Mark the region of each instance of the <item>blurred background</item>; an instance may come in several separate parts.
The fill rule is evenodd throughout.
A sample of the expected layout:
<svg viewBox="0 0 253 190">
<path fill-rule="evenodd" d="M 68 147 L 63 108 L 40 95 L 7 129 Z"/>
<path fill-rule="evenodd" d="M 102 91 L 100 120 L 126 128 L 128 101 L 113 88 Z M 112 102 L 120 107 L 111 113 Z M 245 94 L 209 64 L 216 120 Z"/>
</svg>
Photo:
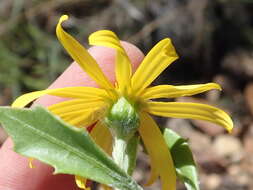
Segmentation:
<svg viewBox="0 0 253 190">
<path fill-rule="evenodd" d="M 117 33 L 121 39 L 134 43 L 146 54 L 156 42 L 166 37 L 171 37 L 180 57 L 180 59 L 170 66 L 154 83 L 159 84 L 191 84 L 204 83 L 213 81 L 219 83 L 223 88 L 223 92 L 211 91 L 195 97 L 178 99 L 174 101 L 194 101 L 212 104 L 224 109 L 232 116 L 236 128 L 230 136 L 221 128 L 206 122 L 175 119 L 159 119 L 160 125 L 172 128 L 181 135 L 188 139 L 199 167 L 201 190 L 253 190 L 253 184 L 253 121 L 252 117 L 253 109 L 253 0 L 137 0 L 0 0 L 0 105 L 9 105 L 18 96 L 24 93 L 45 88 L 68 66 L 71 60 L 57 40 L 55 34 L 55 26 L 60 16 L 65 13 L 71 16 L 69 21 L 65 25 L 66 30 L 87 46 L 87 38 L 90 33 L 100 29 L 110 29 Z M 139 166 L 134 175 L 140 183 L 144 183 L 148 176 L 149 171 L 148 160 L 146 156 L 140 153 L 138 161 Z M 0 126 L 0 146 L 7 136 Z M 146 189 L 158 189 L 159 182 Z M 179 185 L 179 190 L 184 190 L 183 186 Z"/>
</svg>

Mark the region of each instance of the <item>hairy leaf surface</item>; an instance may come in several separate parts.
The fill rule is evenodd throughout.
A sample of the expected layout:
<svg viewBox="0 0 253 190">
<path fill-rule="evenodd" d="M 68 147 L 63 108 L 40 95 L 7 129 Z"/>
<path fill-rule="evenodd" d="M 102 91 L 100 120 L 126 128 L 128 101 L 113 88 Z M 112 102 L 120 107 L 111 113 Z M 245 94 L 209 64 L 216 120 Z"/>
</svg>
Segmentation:
<svg viewBox="0 0 253 190">
<path fill-rule="evenodd" d="M 0 121 L 14 142 L 14 150 L 19 153 L 25 156 L 35 158 L 54 167 L 55 169 L 55 174 L 60 173 L 77 175 L 114 187 L 124 190 L 140 190 L 142 189 L 135 181 L 116 165 L 110 157 L 97 146 L 87 132 L 83 129 L 77 129 L 65 123 L 42 107 L 37 107 L 30 109 L 19 109 L 7 107 L 0 107 Z"/>
</svg>

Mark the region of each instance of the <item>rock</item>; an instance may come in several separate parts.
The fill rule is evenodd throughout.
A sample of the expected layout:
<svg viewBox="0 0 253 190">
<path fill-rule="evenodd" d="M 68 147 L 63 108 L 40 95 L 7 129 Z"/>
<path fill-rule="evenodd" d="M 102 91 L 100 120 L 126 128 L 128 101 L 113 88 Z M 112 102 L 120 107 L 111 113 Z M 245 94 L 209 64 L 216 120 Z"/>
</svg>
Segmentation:
<svg viewBox="0 0 253 190">
<path fill-rule="evenodd" d="M 249 182 L 250 180 L 251 182 L 251 177 L 247 174 L 245 172 L 243 173 L 238 176 L 237 175 L 237 180 L 239 184 L 243 186 L 247 186 Z"/>
<path fill-rule="evenodd" d="M 205 132 L 207 134 L 211 136 L 216 136 L 221 134 L 225 132 L 225 129 L 220 126 L 217 125 L 212 123 L 200 120 L 192 120 L 193 124 L 201 130 Z"/>
<path fill-rule="evenodd" d="M 193 152 L 196 153 L 196 158 L 198 154 L 201 158 L 201 154 L 202 155 L 208 154 L 212 152 L 211 143 L 211 139 L 207 136 L 197 131 L 195 131 L 193 130 L 191 134 L 188 138 L 189 138 L 189 144 Z"/>
<path fill-rule="evenodd" d="M 240 166 L 236 165 L 231 165 L 228 169 L 228 171 L 229 175 L 234 176 L 239 175 L 241 173 L 241 169 Z"/>
<path fill-rule="evenodd" d="M 215 189 L 219 187 L 222 182 L 222 180 L 220 176 L 216 174 L 212 174 L 207 176 L 206 175 L 206 180 L 205 184 L 208 189 Z"/>
<path fill-rule="evenodd" d="M 213 143 L 213 149 L 218 156 L 225 158 L 227 158 L 234 162 L 237 161 L 241 160 L 243 156 L 243 151 L 242 153 L 243 148 L 241 142 L 235 137 L 227 135 L 221 135 L 216 138 Z"/>
<path fill-rule="evenodd" d="M 185 138 L 189 138 L 191 134 L 193 129 L 189 121 L 185 119 L 178 119 L 172 118 L 167 120 L 166 127 L 167 127 L 173 130 L 179 134 L 181 136 Z"/>
<path fill-rule="evenodd" d="M 232 165 L 228 168 L 228 172 L 230 176 L 234 178 L 237 183 L 238 184 L 242 185 L 246 185 L 248 184 L 250 180 L 250 176 L 249 173 L 248 173 L 244 170 L 242 170 L 242 167 L 240 165 L 236 164 L 237 165 Z"/>
</svg>

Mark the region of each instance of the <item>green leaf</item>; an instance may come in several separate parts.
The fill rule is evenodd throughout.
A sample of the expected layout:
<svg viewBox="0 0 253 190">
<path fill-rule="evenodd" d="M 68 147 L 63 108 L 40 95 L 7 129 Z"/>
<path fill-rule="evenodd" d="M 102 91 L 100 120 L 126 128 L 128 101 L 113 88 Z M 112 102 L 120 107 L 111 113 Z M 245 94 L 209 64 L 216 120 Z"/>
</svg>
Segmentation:
<svg viewBox="0 0 253 190">
<path fill-rule="evenodd" d="M 78 129 L 70 126 L 58 118 L 54 116 L 45 109 L 41 107 L 36 107 L 32 109 L 18 109 L 7 107 L 0 107 L 0 120 L 7 132 L 12 138 L 15 144 L 14 149 L 17 152 L 25 156 L 35 158 L 55 167 L 55 173 L 61 173 L 77 175 L 88 178 L 95 181 L 124 190 L 140 190 L 142 189 L 136 182 L 114 163 L 112 159 L 97 146 L 86 131 L 83 129 Z"/>
<path fill-rule="evenodd" d="M 180 180 L 183 181 L 187 189 L 188 190 L 199 190 L 199 184 L 196 165 L 194 161 L 192 153 L 186 140 L 180 136 L 172 130 L 166 128 L 164 131 L 164 137 L 167 144 L 169 148 L 176 168 L 176 172 Z"/>
</svg>

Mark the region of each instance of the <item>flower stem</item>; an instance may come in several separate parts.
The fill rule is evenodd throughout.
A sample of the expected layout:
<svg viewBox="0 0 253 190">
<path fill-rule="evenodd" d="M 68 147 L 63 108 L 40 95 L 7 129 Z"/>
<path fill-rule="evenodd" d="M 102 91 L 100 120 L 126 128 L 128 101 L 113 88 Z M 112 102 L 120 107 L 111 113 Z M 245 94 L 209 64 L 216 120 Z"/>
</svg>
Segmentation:
<svg viewBox="0 0 253 190">
<path fill-rule="evenodd" d="M 122 138 L 114 137 L 114 142 L 112 156 L 114 160 L 124 171 L 130 175 L 132 175 L 134 168 L 135 168 L 136 160 L 137 149 L 139 141 L 139 137 L 135 135 L 134 136 L 127 140 Z"/>
<path fill-rule="evenodd" d="M 134 135 L 134 136 L 127 140 L 122 138 L 114 137 L 114 142 L 113 146 L 112 157 L 116 164 L 121 168 L 128 174 L 131 176 L 135 167 L 136 163 L 137 149 L 139 141 L 139 137 L 136 135 Z M 120 189 L 116 189 L 114 190 L 118 190 Z"/>
</svg>

